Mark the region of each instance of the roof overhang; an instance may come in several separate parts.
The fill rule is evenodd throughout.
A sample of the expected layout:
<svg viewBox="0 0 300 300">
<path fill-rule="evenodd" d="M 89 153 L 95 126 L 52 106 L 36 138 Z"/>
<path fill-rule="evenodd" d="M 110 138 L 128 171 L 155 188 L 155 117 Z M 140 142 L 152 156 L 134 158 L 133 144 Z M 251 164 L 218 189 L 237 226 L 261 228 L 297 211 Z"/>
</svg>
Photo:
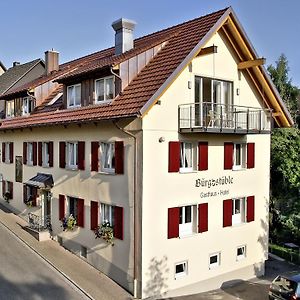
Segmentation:
<svg viewBox="0 0 300 300">
<path fill-rule="evenodd" d="M 245 32 L 236 15 L 230 6 L 215 24 L 199 42 L 189 54 L 163 84 L 147 102 L 140 111 L 141 115 L 145 116 L 152 107 L 194 58 L 200 53 L 201 49 L 205 47 L 214 34 L 220 30 L 225 34 L 235 51 L 240 61 L 240 62 L 251 61 L 255 61 L 260 59 Z M 253 82 L 264 102 L 267 108 L 271 109 L 274 112 L 273 117 L 279 127 L 290 127 L 294 124 L 291 116 L 272 81 L 266 70 L 262 64 L 256 63 L 258 64 L 252 64 L 250 68 L 246 68 L 240 72 L 246 72 Z"/>
</svg>

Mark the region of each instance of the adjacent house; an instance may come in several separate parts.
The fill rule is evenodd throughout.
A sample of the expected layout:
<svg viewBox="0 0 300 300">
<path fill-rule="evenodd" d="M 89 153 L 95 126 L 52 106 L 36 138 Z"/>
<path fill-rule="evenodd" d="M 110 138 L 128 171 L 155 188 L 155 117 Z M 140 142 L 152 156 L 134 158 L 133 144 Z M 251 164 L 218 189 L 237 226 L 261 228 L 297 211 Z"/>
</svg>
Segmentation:
<svg viewBox="0 0 300 300">
<path fill-rule="evenodd" d="M 135 22 L 122 18 L 112 24 L 115 31 L 115 46 L 61 65 L 55 51 L 46 52 L 47 75 L 6 93 L 2 97 L 6 103 L 6 117 L 0 124 L 1 149 L 2 201 L 28 220 L 30 228 L 37 231 L 49 230 L 54 239 L 120 284 L 137 297 L 145 298 L 163 294 L 169 296 L 188 294 L 220 287 L 224 283 L 236 279 L 246 279 L 263 274 L 268 251 L 268 224 L 270 145 L 270 134 L 272 127 L 291 127 L 293 122 L 263 65 L 264 61 L 255 51 L 232 8 L 227 8 L 134 40 Z"/>
<path fill-rule="evenodd" d="M 0 95 L 4 94 L 13 89 L 23 85 L 45 74 L 45 66 L 44 61 L 40 59 L 37 59 L 30 62 L 22 64 L 19 62 L 14 62 L 12 67 L 7 70 L 0 62 Z M 4 108 L 4 101 L 0 101 L 0 112 L 3 112 Z M 5 72 L 1 75 L 1 69 Z"/>
</svg>

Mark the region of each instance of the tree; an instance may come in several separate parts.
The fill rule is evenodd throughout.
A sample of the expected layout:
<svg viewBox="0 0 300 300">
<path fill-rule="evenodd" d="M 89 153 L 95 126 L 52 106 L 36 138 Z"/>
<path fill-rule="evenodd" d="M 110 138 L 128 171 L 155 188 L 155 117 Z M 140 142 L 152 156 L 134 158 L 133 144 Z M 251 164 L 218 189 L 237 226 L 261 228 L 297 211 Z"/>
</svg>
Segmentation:
<svg viewBox="0 0 300 300">
<path fill-rule="evenodd" d="M 297 212 L 300 210 L 300 201 L 299 197 L 300 185 L 300 130 L 296 128 L 279 128 L 273 130 L 271 137 L 271 188 L 270 211 L 270 237 L 272 241 L 283 242 L 287 239 L 292 239 L 296 242 L 300 242 L 300 234 L 294 234 L 299 231 L 300 221 L 300 217 Z M 298 87 L 294 86 L 289 76 L 288 62 L 286 57 L 283 53 L 276 62 L 276 67 L 272 66 L 268 66 L 268 71 L 283 100 L 295 121 L 297 115 L 299 92 Z"/>
<path fill-rule="evenodd" d="M 281 54 L 276 62 L 276 66 L 269 65 L 267 69 L 269 73 L 272 80 L 279 92 L 281 97 L 286 105 L 295 122 L 298 108 L 298 103 L 299 91 L 298 87 L 293 85 L 291 80 L 288 75 L 289 71 L 288 61 L 285 55 Z"/>
</svg>

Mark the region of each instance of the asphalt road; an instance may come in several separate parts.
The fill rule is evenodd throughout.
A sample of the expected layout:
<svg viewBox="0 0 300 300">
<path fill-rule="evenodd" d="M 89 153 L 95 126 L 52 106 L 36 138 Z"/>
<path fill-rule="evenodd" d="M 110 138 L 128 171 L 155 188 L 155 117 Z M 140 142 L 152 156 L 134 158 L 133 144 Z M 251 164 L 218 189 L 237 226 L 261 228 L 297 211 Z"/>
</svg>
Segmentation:
<svg viewBox="0 0 300 300">
<path fill-rule="evenodd" d="M 87 299 L 62 276 L 58 272 L 53 269 L 37 255 L 27 247 L 10 232 L 0 224 L 0 300 L 28 300 L 45 300 L 49 299 L 66 300 Z"/>
</svg>

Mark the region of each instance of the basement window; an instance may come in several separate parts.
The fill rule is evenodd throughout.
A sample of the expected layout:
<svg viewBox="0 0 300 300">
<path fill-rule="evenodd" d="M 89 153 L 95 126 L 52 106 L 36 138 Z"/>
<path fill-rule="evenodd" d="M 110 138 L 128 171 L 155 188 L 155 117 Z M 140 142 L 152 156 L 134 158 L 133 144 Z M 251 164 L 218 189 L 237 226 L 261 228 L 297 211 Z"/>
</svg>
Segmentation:
<svg viewBox="0 0 300 300">
<path fill-rule="evenodd" d="M 188 273 L 188 262 L 186 261 L 178 263 L 175 264 L 175 279 L 176 279 L 186 276 Z"/>
</svg>

